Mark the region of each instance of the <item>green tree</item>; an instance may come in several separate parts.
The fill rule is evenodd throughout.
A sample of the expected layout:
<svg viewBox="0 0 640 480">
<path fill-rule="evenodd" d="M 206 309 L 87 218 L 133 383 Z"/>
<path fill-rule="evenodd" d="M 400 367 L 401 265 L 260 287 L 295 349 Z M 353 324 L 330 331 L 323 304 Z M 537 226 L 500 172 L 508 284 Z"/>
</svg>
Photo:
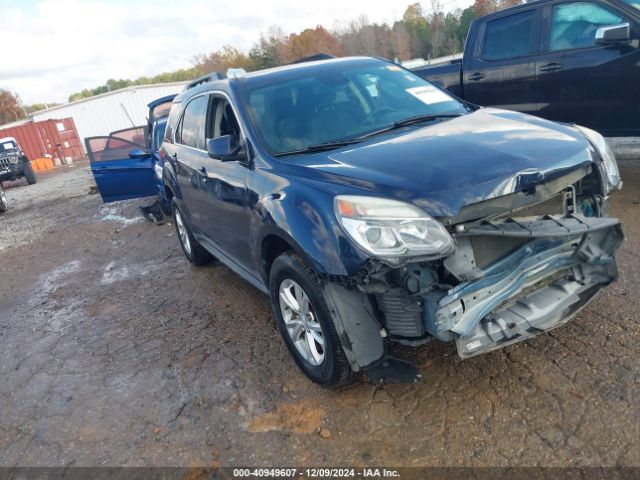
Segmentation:
<svg viewBox="0 0 640 480">
<path fill-rule="evenodd" d="M 476 11 L 473 5 L 463 10 L 459 18 L 459 23 L 457 28 L 456 35 L 461 46 L 464 46 L 471 22 L 477 17 Z"/>
<path fill-rule="evenodd" d="M 35 112 L 49 108 L 59 105 L 59 103 L 37 103 L 25 106 L 24 105 L 24 109 L 29 115 Z"/>
<path fill-rule="evenodd" d="M 415 3 L 408 6 L 403 16 L 403 22 L 409 36 L 409 44 L 411 56 L 416 57 L 427 57 L 431 52 L 431 36 L 428 22 L 424 14 L 420 3 Z"/>
</svg>

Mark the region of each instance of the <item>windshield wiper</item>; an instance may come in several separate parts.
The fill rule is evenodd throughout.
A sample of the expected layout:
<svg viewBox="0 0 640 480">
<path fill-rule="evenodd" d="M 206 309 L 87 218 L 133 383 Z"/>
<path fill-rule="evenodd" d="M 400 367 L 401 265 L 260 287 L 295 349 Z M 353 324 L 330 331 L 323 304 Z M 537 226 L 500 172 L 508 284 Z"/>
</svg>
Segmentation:
<svg viewBox="0 0 640 480">
<path fill-rule="evenodd" d="M 462 114 L 428 114 L 410 117 L 406 119 L 394 122 L 394 124 L 379 130 L 374 131 L 354 138 L 310 145 L 304 148 L 275 154 L 276 157 L 280 157 L 298 154 L 302 154 L 330 150 L 354 144 L 359 143 L 368 138 L 384 133 L 408 126 L 433 120 L 449 118 L 455 118 Z"/>
<path fill-rule="evenodd" d="M 463 114 L 429 114 L 410 117 L 406 119 L 394 122 L 392 125 L 366 134 L 357 138 L 364 139 L 388 132 L 412 125 L 425 122 L 439 119 L 454 118 L 462 115 Z"/>
<path fill-rule="evenodd" d="M 310 145 L 304 148 L 275 154 L 276 157 L 281 157 L 290 155 L 317 152 L 330 150 L 362 142 L 361 136 L 357 138 L 328 142 Z"/>
</svg>

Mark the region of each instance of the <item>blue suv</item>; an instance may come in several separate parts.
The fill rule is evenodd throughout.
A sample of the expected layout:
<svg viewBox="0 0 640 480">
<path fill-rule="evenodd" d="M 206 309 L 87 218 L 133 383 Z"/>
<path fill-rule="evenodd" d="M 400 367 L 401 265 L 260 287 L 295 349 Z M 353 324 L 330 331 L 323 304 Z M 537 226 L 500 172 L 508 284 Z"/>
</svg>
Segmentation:
<svg viewBox="0 0 640 480">
<path fill-rule="evenodd" d="M 165 192 L 171 203 L 179 240 L 187 260 L 198 266 L 218 259 L 270 297 L 277 325 L 296 363 L 311 380 L 328 387 L 343 384 L 354 371 L 364 371 L 371 380 L 413 381 L 420 376 L 412 363 L 393 357 L 393 344 L 418 346 L 434 340 L 454 342 L 462 359 L 518 342 L 561 325 L 575 316 L 601 288 L 617 278 L 615 254 L 623 238 L 619 220 L 607 216 L 607 198 L 621 183 L 614 156 L 601 135 L 576 125 L 563 125 L 515 112 L 475 106 L 460 100 L 397 65 L 375 58 L 346 58 L 307 62 L 247 74 L 237 69 L 189 88 L 174 99 L 160 152 Z"/>
</svg>

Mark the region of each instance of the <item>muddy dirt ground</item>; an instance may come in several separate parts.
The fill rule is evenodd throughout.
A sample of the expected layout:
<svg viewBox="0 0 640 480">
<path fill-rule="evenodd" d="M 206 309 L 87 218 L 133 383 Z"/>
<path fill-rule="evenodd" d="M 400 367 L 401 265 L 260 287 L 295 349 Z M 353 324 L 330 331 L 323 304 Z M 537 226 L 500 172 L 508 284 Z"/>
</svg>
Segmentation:
<svg viewBox="0 0 640 480">
<path fill-rule="evenodd" d="M 419 349 L 398 352 L 415 360 L 424 377 L 420 384 L 373 386 L 362 380 L 341 391 L 327 391 L 308 382 L 296 368 L 276 330 L 266 298 L 223 266 L 194 268 L 183 257 L 172 224 L 156 225 L 142 219 L 137 208 L 143 201 L 121 202 L 105 206 L 98 195 L 90 193 L 93 181 L 86 163 L 40 175 L 38 185 L 13 184 L 6 192 L 12 209 L 0 218 L 0 465 L 228 465 L 378 465 L 401 466 L 640 465 L 640 248 L 640 165 L 629 162 L 621 166 L 626 188 L 615 196 L 610 210 L 624 221 L 626 240 L 619 255 L 620 279 L 569 325 L 519 345 L 461 362 L 452 345 L 433 343 Z"/>
</svg>

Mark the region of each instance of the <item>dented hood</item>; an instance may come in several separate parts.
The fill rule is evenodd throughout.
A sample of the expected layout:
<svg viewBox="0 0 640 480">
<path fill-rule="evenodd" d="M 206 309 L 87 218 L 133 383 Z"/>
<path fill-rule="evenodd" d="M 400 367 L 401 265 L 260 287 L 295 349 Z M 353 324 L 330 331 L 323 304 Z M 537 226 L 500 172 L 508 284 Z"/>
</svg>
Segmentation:
<svg viewBox="0 0 640 480">
<path fill-rule="evenodd" d="M 592 163 L 589 143 L 581 134 L 566 126 L 521 113 L 485 108 L 473 113 L 420 128 L 413 128 L 389 135 L 377 137 L 367 142 L 328 152 L 287 158 L 293 168 L 304 167 L 304 178 L 331 183 L 331 189 L 337 192 L 359 190 L 414 203 L 435 217 L 453 217 L 466 205 L 524 190 Z"/>
</svg>

